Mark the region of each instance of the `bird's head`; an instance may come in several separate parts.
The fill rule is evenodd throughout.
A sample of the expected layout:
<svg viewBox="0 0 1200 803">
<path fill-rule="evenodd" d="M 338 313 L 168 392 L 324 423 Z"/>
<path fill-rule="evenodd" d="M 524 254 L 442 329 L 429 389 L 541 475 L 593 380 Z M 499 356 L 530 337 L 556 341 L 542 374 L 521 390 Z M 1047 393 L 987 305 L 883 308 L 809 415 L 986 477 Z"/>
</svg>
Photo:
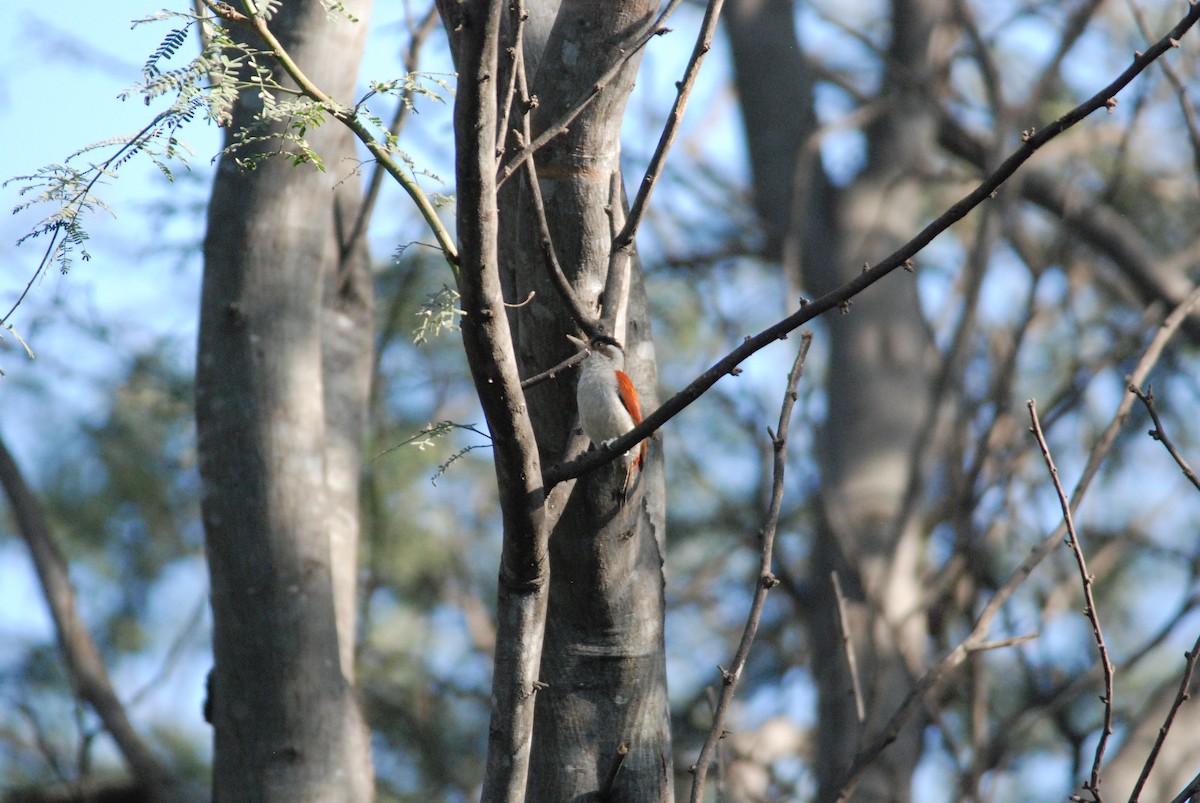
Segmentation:
<svg viewBox="0 0 1200 803">
<path fill-rule="evenodd" d="M 581 339 L 571 335 L 567 335 L 568 339 L 581 351 L 587 354 L 591 358 L 598 358 L 611 363 L 616 370 L 624 370 L 624 353 L 620 342 L 608 335 L 602 334 L 596 336 L 585 342 Z"/>
</svg>

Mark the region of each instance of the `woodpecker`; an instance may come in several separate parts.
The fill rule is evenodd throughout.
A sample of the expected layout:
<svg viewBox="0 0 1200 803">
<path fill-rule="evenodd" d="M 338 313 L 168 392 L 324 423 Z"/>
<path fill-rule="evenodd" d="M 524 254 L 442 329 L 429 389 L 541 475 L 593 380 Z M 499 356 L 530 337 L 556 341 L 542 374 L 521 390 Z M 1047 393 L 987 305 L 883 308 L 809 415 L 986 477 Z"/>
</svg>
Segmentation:
<svg viewBox="0 0 1200 803">
<path fill-rule="evenodd" d="M 586 342 L 568 334 L 568 339 L 587 355 L 582 364 L 577 387 L 577 405 L 581 424 L 585 435 L 597 446 L 604 445 L 624 434 L 643 420 L 636 390 L 628 375 L 624 371 L 624 353 L 618 341 L 608 335 L 599 335 Z M 637 448 L 636 457 L 632 449 L 625 456 L 628 469 L 625 487 L 626 493 L 632 486 L 632 482 L 644 461 L 647 441 L 643 440 Z"/>
</svg>

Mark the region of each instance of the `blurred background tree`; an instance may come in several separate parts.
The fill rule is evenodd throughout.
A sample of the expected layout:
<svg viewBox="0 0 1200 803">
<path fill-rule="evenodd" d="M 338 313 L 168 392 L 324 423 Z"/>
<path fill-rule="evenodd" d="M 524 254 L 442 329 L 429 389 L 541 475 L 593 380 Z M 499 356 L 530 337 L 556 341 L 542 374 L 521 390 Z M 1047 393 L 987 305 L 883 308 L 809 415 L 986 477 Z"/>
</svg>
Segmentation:
<svg viewBox="0 0 1200 803">
<path fill-rule="evenodd" d="M 814 347 L 792 430 L 792 462 L 777 551 L 778 577 L 708 791 L 729 800 L 834 799 L 858 750 L 872 741 L 920 676 L 967 635 L 988 598 L 1061 520 L 1044 467 L 1028 432 L 1023 400 L 1035 396 L 1068 492 L 1124 396 L 1127 377 L 1166 314 L 1186 298 L 1198 276 L 1195 220 L 1200 144 L 1191 88 L 1200 69 L 1192 34 L 1119 96 L 1119 104 L 1055 140 L 987 204 L 924 250 L 915 263 L 814 324 Z M 804 2 L 732 0 L 640 241 L 662 385 L 670 394 L 742 339 L 884 257 L 962 195 L 1035 129 L 1098 90 L 1179 19 L 1181 3 Z M 485 438 L 466 428 L 425 435 L 437 421 L 483 426 L 455 338 L 413 335 L 447 278 L 433 250 L 408 243 L 426 236 L 403 202 L 386 189 L 370 234 L 377 296 L 374 380 L 362 478 L 363 539 L 356 656 L 380 800 L 459 800 L 478 797 L 487 727 L 499 530 Z M 41 359 L 29 364 L 8 348 L 5 433 L 45 508 L 78 590 L 79 605 L 137 728 L 181 778 L 204 791 L 211 755 L 201 711 L 209 638 L 191 408 L 190 335 L 139 339 L 138 322 L 55 289 L 35 291 L 17 321 Z M 1062 800 L 1088 778 L 1103 714 L 1101 677 L 1072 559 L 1064 547 L 1038 565 L 992 626 L 991 639 L 1038 634 L 1021 645 L 975 654 L 942 682 L 860 780 L 857 800 Z M 771 479 L 768 437 L 791 354 L 778 346 L 760 353 L 667 427 L 667 648 L 679 797 L 711 717 L 712 695 L 740 634 L 757 573 L 757 532 Z M 1076 518 L 1116 674 L 1115 739 L 1106 755 L 1105 793 L 1127 799 L 1171 702 L 1196 634 L 1199 496 L 1152 438 L 1140 405 L 1119 435 Z M 3 527 L 6 653 L 0 665 L 0 772 L 7 797 L 70 795 L 128 777 L 109 739 L 73 691 L 32 601 L 37 592 L 14 524 Z M 700 12 L 685 4 L 647 51 L 626 124 L 622 155 L 630 187 L 651 155 Z M 1200 461 L 1199 317 L 1190 316 L 1151 375 L 1164 429 L 1184 456 Z M 185 284 L 199 281 L 194 187 L 147 183 L 140 198 L 160 216 L 123 214 L 120 223 L 161 232 L 161 263 Z M 424 29 L 421 70 L 450 71 L 444 33 L 422 27 L 422 8 L 409 15 L 378 10 L 361 81 L 399 73 L 402 55 Z M 1199 772 L 1196 713 L 1184 705 L 1142 797 L 1168 801 Z M 404 135 L 418 165 L 451 176 L 447 107 L 420 98 Z M 859 724 L 842 635 L 856 654 L 865 721 Z M 848 616 L 840 620 L 830 576 L 837 571 Z M 137 250 L 104 254 L 117 267 Z"/>
</svg>

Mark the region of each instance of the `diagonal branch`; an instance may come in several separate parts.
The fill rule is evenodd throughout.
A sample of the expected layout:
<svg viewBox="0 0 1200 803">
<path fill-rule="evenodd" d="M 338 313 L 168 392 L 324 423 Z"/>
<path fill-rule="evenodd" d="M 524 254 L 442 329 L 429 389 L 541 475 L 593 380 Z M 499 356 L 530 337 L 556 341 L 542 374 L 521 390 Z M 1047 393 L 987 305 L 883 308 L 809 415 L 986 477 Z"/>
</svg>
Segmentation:
<svg viewBox="0 0 1200 803">
<path fill-rule="evenodd" d="M 648 205 L 649 198 L 660 176 L 667 154 L 673 143 L 680 127 L 687 104 L 702 62 L 711 48 L 713 38 L 724 0 L 709 0 L 698 36 L 681 81 L 677 82 L 677 96 L 633 203 L 624 226 L 614 239 L 613 251 L 625 251 L 631 248 L 639 226 L 644 218 Z"/>
<path fill-rule="evenodd" d="M 228 21 L 239 24 L 249 24 L 264 41 L 283 69 L 297 85 L 304 95 L 327 110 L 332 116 L 351 130 L 377 161 L 411 198 L 434 235 L 448 262 L 457 272 L 458 258 L 457 249 L 449 232 L 421 187 L 392 157 L 385 146 L 378 141 L 357 115 L 355 109 L 341 104 L 331 98 L 301 70 L 258 12 L 252 0 L 242 0 L 243 15 L 236 12 L 227 3 L 203 0 L 212 12 Z"/>
<path fill-rule="evenodd" d="M 1173 270 L 1150 246 L 1139 229 L 1125 216 L 1105 205 L 1072 201 L 1059 176 L 1034 168 L 1027 173 L 1019 188 L 1022 196 L 1063 223 L 1067 229 L 1078 232 L 1090 248 L 1106 257 L 1146 304 L 1160 301 L 1171 307 L 1178 304 L 1186 293 L 1187 283 L 1182 270 Z M 982 170 L 988 162 L 990 145 L 979 140 L 956 121 L 947 116 L 940 121 L 938 139 L 941 146 L 950 153 Z M 1192 319 L 1185 323 L 1186 334 L 1194 342 L 1200 342 L 1200 320 Z"/>
<path fill-rule="evenodd" d="M 531 198 L 537 222 L 540 240 L 540 246 L 546 265 L 547 271 L 561 299 L 568 308 L 574 321 L 590 338 L 600 333 L 596 320 L 586 312 L 566 276 L 558 259 L 547 217 L 535 160 L 531 158 L 524 161 Z M 515 55 L 514 71 L 518 89 L 518 100 L 523 105 L 522 122 L 523 132 L 518 140 L 519 144 L 531 141 L 530 111 L 534 108 L 529 93 L 521 44 L 518 40 L 514 45 Z"/>
<path fill-rule="evenodd" d="M 531 142 L 527 142 L 504 166 L 497 175 L 497 187 L 502 186 L 521 165 L 537 151 L 555 137 L 567 131 L 569 126 L 619 75 L 627 62 L 655 36 L 667 33 L 669 29 L 663 28 L 662 24 L 682 0 L 670 0 L 659 15 L 631 33 L 624 45 L 617 48 L 619 55 L 614 61 L 591 86 L 586 96 L 582 98 L 560 119 L 555 121 Z"/>
<path fill-rule="evenodd" d="M 41 505 L 27 484 L 18 466 L 4 443 L 0 439 L 0 482 L 7 496 L 19 530 L 29 549 L 52 617 L 67 673 L 77 695 L 91 707 L 113 739 L 136 779 L 148 788 L 152 799 L 158 803 L 175 800 L 174 780 L 166 765 L 135 730 L 113 686 L 99 650 L 80 617 L 66 562 L 54 541 L 49 522 Z"/>
<path fill-rule="evenodd" d="M 384 173 L 388 171 L 381 162 L 375 162 L 364 197 L 353 224 L 341 247 L 343 259 L 348 255 L 365 231 L 372 217 L 382 185 Z M 432 4 L 425 15 L 412 31 L 408 49 L 403 62 L 403 68 L 406 74 L 415 73 L 419 67 L 421 49 L 432 34 L 439 20 L 436 4 Z M 400 94 L 395 112 L 388 128 L 389 136 L 398 138 L 409 115 L 416 92 L 410 87 L 406 87 Z"/>
<path fill-rule="evenodd" d="M 1141 391 L 1138 386 L 1130 384 L 1128 390 L 1141 400 L 1151 416 L 1155 428 L 1148 433 L 1155 440 L 1161 442 L 1192 485 L 1200 491 L 1200 479 L 1192 468 L 1175 446 L 1167 434 L 1157 411 L 1152 387 L 1148 387 L 1146 392 Z"/>
<path fill-rule="evenodd" d="M 1149 754 L 1129 799 L 1130 803 L 1136 803 L 1152 770 L 1167 736 L 1174 722 L 1175 717 L 1184 702 L 1190 698 L 1189 689 L 1200 655 L 1200 637 L 1198 637 L 1191 650 L 1185 653 L 1185 665 L 1176 696 L 1159 731 L 1154 745 Z"/>
<path fill-rule="evenodd" d="M 826 311 L 841 307 L 853 297 L 898 268 L 911 266 L 911 259 L 935 238 L 986 200 L 1044 145 L 1097 110 L 1110 107 L 1118 93 L 1158 58 L 1178 44 L 1178 40 L 1200 19 L 1199 4 L 1190 5 L 1187 15 L 1163 37 L 1144 53 L 1138 53 L 1132 64 L 1107 86 L 1041 130 L 1027 131 L 1023 143 L 973 190 L 928 224 L 914 237 L 878 264 L 867 268 L 852 280 L 811 302 L 803 301 L 798 311 L 753 336 L 747 336 L 741 344 L 668 400 L 634 429 L 604 446 L 590 451 L 571 461 L 551 467 L 544 472 L 543 481 L 547 489 L 566 479 L 580 476 L 624 454 L 696 400 L 725 375 L 736 373 L 738 365 L 750 356 Z"/>
</svg>

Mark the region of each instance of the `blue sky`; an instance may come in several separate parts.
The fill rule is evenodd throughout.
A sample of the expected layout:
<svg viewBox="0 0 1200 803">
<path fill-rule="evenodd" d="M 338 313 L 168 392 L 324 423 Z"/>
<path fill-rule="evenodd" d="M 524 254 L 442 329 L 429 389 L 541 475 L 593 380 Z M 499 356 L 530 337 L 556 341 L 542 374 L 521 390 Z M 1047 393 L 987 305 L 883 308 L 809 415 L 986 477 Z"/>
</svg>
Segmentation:
<svg viewBox="0 0 1200 803">
<path fill-rule="evenodd" d="M 103 384 L 118 363 L 114 349 L 144 347 L 166 332 L 191 343 L 198 286 L 198 261 L 180 267 L 178 257 L 147 252 L 145 206 L 163 193 L 165 179 L 149 164 L 136 161 L 129 164 L 120 179 L 99 191 L 115 214 L 100 213 L 89 220 L 91 262 L 78 262 L 65 278 L 52 270 L 42 277 L 12 321 L 38 357 L 30 362 L 10 335 L 0 346 L 0 365 L 8 374 L 3 387 L 8 415 L 0 423 L 15 452 L 28 462 L 35 457 L 31 428 L 20 427 L 23 387 L 53 386 L 57 392 L 36 400 L 39 417 L 94 415 L 104 399 L 89 392 L 89 383 Z M 0 19 L 0 123 L 16 147 L 0 148 L 0 177 L 7 179 L 62 160 L 81 147 L 98 140 L 129 135 L 144 125 L 150 112 L 139 100 L 119 101 L 116 96 L 136 80 L 141 63 L 167 29 L 160 26 L 131 27 L 130 20 L 156 8 L 135 0 L 98 4 L 75 2 L 53 8 L 27 0 L 14 0 Z M 37 268 L 44 244 L 38 239 L 18 248 L 13 244 L 50 210 L 35 209 L 0 217 L 0 254 L 4 267 L 0 285 L 0 302 L 6 312 Z M 204 171 L 217 141 L 215 133 L 199 127 L 187 133 L 198 152 L 193 166 Z M 90 326 L 112 323 L 113 343 L 98 343 L 84 334 Z M 8 211 L 18 203 L 19 181 L 0 191 Z M 53 410 L 53 399 L 62 399 L 69 410 Z"/>
</svg>

